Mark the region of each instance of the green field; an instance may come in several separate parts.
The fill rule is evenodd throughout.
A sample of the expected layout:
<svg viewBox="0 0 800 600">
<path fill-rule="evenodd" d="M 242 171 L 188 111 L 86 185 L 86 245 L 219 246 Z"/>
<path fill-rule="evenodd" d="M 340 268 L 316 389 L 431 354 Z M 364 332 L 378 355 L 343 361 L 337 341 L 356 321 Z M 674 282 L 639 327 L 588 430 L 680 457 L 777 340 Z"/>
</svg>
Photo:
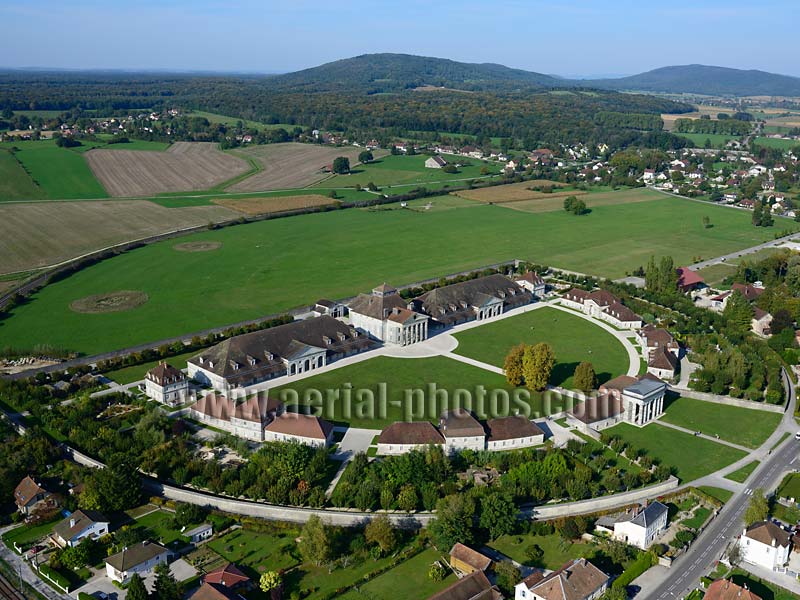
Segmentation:
<svg viewBox="0 0 800 600">
<path fill-rule="evenodd" d="M 163 360 L 178 368 L 183 368 L 187 360 L 199 352 L 196 350 L 162 359 L 152 361 L 139 365 L 131 366 L 105 372 L 104 375 L 122 386 L 143 379 L 145 375 L 148 371 L 156 366 Z"/>
<path fill-rule="evenodd" d="M 754 138 L 754 144 L 763 147 L 784 150 L 790 150 L 796 147 L 800 147 L 800 140 L 784 139 L 760 137 Z"/>
<path fill-rule="evenodd" d="M 482 167 L 486 167 L 494 174 L 500 174 L 500 163 L 486 163 L 480 159 L 442 155 L 449 162 L 455 163 L 463 162 L 471 165 L 458 168 L 458 173 L 448 174 L 441 169 L 425 168 L 425 162 L 431 156 L 419 154 L 410 156 L 402 155 L 389 155 L 367 164 L 355 166 L 350 175 L 338 175 L 328 178 L 312 187 L 318 188 L 341 187 L 360 185 L 364 186 L 371 182 L 380 187 L 407 186 L 411 184 L 424 184 L 428 182 L 453 181 L 483 177 L 480 172 Z"/>
<path fill-rule="evenodd" d="M 341 210 L 259 222 L 183 237 L 182 242 L 206 240 L 223 242 L 221 249 L 210 252 L 176 252 L 174 240 L 151 245 L 109 259 L 44 288 L 0 323 L 0 346 L 28 347 L 42 343 L 92 354 L 198 331 L 307 305 L 320 297 L 346 298 L 384 281 L 399 285 L 516 258 L 609 277 L 618 277 L 646 263 L 651 255 L 671 254 L 677 264 L 687 263 L 700 251 L 708 255 L 719 255 L 770 240 L 774 230 L 751 227 L 749 213 L 660 195 L 652 201 L 596 207 L 591 214 L 580 218 L 561 212 L 530 214 L 489 205 L 438 211 L 387 210 Z M 149 302 L 133 310 L 101 314 L 79 314 L 68 308 L 71 302 L 86 296 L 118 290 L 141 290 L 149 294 Z M 703 215 L 709 215 L 715 226 L 709 230 L 702 227 Z M 775 227 L 796 229 L 799 225 L 786 219 Z"/>
<path fill-rule="evenodd" d="M 618 436 L 637 447 L 645 449 L 649 456 L 673 468 L 676 476 L 683 482 L 689 482 L 716 471 L 744 457 L 745 453 L 736 449 L 653 423 L 641 428 L 622 422 L 606 432 Z"/>
<path fill-rule="evenodd" d="M 737 270 L 736 265 L 724 263 L 717 263 L 701 269 L 697 271 L 707 284 L 713 286 L 719 286 L 726 277 L 735 275 Z"/>
<path fill-rule="evenodd" d="M 800 500 L 800 474 L 793 473 L 787 475 L 783 480 L 781 484 L 777 489 L 776 494 L 780 497 L 791 497 Z"/>
<path fill-rule="evenodd" d="M 80 151 L 89 147 L 80 147 L 76 149 L 58 148 L 53 141 L 20 141 L 3 143 L 0 148 L 17 147 L 16 157 L 22 164 L 40 190 L 36 198 L 63 199 L 91 199 L 107 197 L 107 193 L 94 176 Z"/>
<path fill-rule="evenodd" d="M 697 147 L 723 148 L 727 142 L 733 139 L 739 139 L 739 136 L 720 134 L 711 134 L 679 133 L 678 136 L 686 138 L 692 141 L 695 145 Z M 706 141 L 710 141 L 711 145 L 707 146 Z"/>
<path fill-rule="evenodd" d="M 670 423 L 709 435 L 717 435 L 724 440 L 751 448 L 759 448 L 773 432 L 781 420 L 782 414 L 708 402 L 684 397 L 679 397 L 666 403 L 664 416 L 660 419 Z"/>
<path fill-rule="evenodd" d="M 724 504 L 729 501 L 733 494 L 731 491 L 721 488 L 710 486 L 700 486 L 698 489 L 708 495 L 718 500 Z"/>
<path fill-rule="evenodd" d="M 747 479 L 752 473 L 759 465 L 759 461 L 753 461 L 739 469 L 725 476 L 725 478 L 739 483 L 744 483 Z"/>
<path fill-rule="evenodd" d="M 572 559 L 584 556 L 595 547 L 589 543 L 573 543 L 565 541 L 557 534 L 543 536 L 527 534 L 525 535 L 505 535 L 489 543 L 489 547 L 500 552 L 523 565 L 532 566 L 553 570 L 557 569 Z M 539 545 L 545 553 L 541 563 L 533 563 L 527 558 L 526 549 L 533 544 Z"/>
<path fill-rule="evenodd" d="M 547 307 L 534 310 L 521 315 L 482 325 L 455 335 L 459 343 L 455 353 L 501 367 L 507 353 L 514 346 L 520 343 L 532 344 L 543 342 L 550 344 L 555 353 L 557 361 L 550 379 L 550 384 L 571 388 L 575 367 L 582 361 L 592 361 L 600 383 L 627 372 L 629 360 L 625 347 L 613 335 L 587 320 L 554 308 Z"/>
<path fill-rule="evenodd" d="M 4 201 L 26 199 L 42 199 L 46 197 L 45 192 L 35 183 L 12 153 L 6 150 L 0 150 L 0 201 Z"/>
<path fill-rule="evenodd" d="M 437 422 L 443 409 L 459 406 L 471 408 L 479 418 L 513 414 L 516 408 L 521 413 L 529 408 L 531 416 L 540 416 L 561 410 L 561 404 L 548 405 L 541 394 L 535 394 L 528 400 L 510 398 L 510 402 L 493 404 L 491 391 L 502 390 L 511 395 L 515 390 L 506 383 L 504 376 L 445 357 L 436 357 L 415 359 L 378 357 L 336 369 L 270 390 L 270 395 L 283 400 L 289 406 L 294 406 L 294 399 L 282 393 L 293 389 L 298 395 L 298 403 L 321 407 L 321 416 L 338 424 L 377 429 L 385 427 L 395 421 L 424 421 Z M 351 403 L 344 400 L 346 386 L 352 386 Z M 479 386 L 483 386 L 486 396 L 481 400 Z M 385 384 L 385 402 L 382 398 L 381 384 Z M 327 400 L 338 391 L 339 399 Z"/>
<path fill-rule="evenodd" d="M 202 111 L 192 111 L 189 116 L 206 118 L 211 123 L 220 123 L 229 126 L 235 126 L 240 121 L 248 128 L 262 130 L 283 128 L 290 133 L 296 127 L 301 127 L 303 126 L 282 123 L 276 124 L 267 124 L 256 121 L 245 119 L 214 113 Z"/>
<path fill-rule="evenodd" d="M 711 509 L 704 507 L 697 507 L 694 511 L 691 517 L 681 521 L 681 525 L 693 529 L 698 529 L 705 523 L 711 513 Z"/>
</svg>

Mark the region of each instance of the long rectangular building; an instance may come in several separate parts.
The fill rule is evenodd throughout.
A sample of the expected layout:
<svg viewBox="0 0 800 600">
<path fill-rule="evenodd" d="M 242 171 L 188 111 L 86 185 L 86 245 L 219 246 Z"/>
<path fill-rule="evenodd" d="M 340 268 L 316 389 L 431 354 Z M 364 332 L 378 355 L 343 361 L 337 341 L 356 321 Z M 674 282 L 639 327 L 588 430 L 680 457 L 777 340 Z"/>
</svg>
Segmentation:
<svg viewBox="0 0 800 600">
<path fill-rule="evenodd" d="M 376 345 L 368 336 L 330 316 L 320 316 L 230 338 L 192 357 L 188 362 L 188 376 L 217 390 L 226 393 L 235 388 L 253 385 L 280 376 L 291 376 L 315 370 L 339 358 L 370 349 Z"/>
</svg>

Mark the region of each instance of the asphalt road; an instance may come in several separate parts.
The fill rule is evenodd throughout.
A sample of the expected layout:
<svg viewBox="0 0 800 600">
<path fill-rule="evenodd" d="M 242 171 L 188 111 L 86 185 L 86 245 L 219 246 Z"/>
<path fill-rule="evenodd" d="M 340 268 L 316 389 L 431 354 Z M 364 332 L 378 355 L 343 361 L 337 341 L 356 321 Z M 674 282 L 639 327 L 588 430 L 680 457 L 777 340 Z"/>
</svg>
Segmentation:
<svg viewBox="0 0 800 600">
<path fill-rule="evenodd" d="M 674 562 L 665 580 L 657 587 L 650 590 L 644 590 L 642 596 L 652 600 L 675 600 L 683 597 L 699 585 L 699 579 L 710 571 L 715 561 L 721 558 L 728 543 L 742 533 L 743 525 L 743 515 L 749 503 L 752 491 L 760 487 L 769 492 L 777 486 L 785 472 L 795 467 L 800 468 L 800 441 L 796 441 L 793 435 L 787 438 L 754 473 L 746 482 L 744 490 L 736 493 L 691 546 L 688 551 Z M 793 430 L 797 428 L 793 416 L 796 403 L 796 392 L 789 382 L 788 388 L 790 392 L 789 404 L 781 426 Z"/>
</svg>

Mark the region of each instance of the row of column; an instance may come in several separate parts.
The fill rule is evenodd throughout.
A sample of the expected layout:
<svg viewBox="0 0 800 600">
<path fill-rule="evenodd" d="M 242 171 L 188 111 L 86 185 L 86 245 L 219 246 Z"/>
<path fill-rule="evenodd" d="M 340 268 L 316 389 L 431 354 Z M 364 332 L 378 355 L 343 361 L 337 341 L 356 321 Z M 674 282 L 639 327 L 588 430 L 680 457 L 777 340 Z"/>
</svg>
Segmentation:
<svg viewBox="0 0 800 600">
<path fill-rule="evenodd" d="M 663 397 L 661 397 L 656 400 L 645 405 L 637 404 L 639 403 L 634 404 L 634 423 L 638 425 L 643 425 L 648 423 L 663 413 Z"/>
<path fill-rule="evenodd" d="M 401 332 L 401 344 L 403 346 L 416 343 L 427 339 L 427 320 L 403 328 Z"/>
<path fill-rule="evenodd" d="M 478 315 L 478 320 L 482 320 L 488 318 L 499 316 L 502 312 L 503 307 L 501 303 L 489 309 L 480 309 Z"/>
</svg>

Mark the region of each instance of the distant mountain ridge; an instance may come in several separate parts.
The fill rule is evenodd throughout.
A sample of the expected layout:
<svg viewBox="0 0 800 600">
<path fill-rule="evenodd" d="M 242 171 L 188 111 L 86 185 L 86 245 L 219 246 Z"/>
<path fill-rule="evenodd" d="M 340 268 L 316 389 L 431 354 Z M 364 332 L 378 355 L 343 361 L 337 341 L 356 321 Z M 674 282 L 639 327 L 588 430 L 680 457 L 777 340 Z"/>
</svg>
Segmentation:
<svg viewBox="0 0 800 600">
<path fill-rule="evenodd" d="M 335 61 L 299 71 L 270 77 L 271 87 L 280 92 L 361 92 L 369 94 L 398 92 L 427 86 L 469 91 L 529 91 L 571 87 L 650 92 L 742 96 L 766 95 L 777 96 L 800 96 L 800 78 L 761 71 L 701 65 L 667 66 L 633 76 L 617 78 L 576 80 L 489 63 L 466 63 L 446 59 L 403 54 L 381 53 L 362 55 Z"/>
</svg>

